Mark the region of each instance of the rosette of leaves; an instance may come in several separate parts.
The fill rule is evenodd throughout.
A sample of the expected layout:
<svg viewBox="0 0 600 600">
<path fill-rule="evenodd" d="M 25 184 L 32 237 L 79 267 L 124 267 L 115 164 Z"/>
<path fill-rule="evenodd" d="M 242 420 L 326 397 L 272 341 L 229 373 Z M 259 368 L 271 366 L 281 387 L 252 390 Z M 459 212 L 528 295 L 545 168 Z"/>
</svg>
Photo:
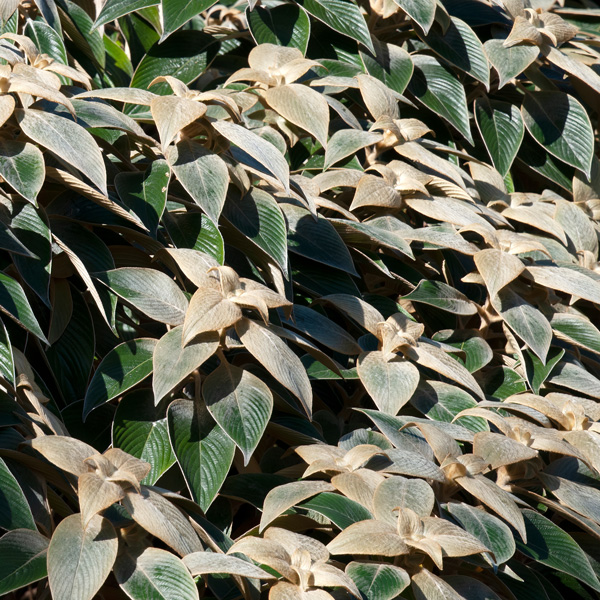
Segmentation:
<svg viewBox="0 0 600 600">
<path fill-rule="evenodd" d="M 598 597 L 600 362 L 598 239 L 600 180 L 598 161 L 598 13 L 585 1 L 316 0 L 269 2 L 36 0 L 0 6 L 0 529 L 0 595 L 88 600 L 94 597 L 186 599 L 357 597 L 367 600 Z"/>
</svg>

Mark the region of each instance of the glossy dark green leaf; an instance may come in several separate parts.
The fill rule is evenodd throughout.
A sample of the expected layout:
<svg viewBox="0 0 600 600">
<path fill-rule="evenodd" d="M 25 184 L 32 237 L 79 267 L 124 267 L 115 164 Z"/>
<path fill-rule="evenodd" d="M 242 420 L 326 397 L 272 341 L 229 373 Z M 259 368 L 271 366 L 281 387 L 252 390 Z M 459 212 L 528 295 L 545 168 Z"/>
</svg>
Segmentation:
<svg viewBox="0 0 600 600">
<path fill-rule="evenodd" d="M 561 92 L 540 91 L 527 93 L 522 106 L 522 114 L 525 125 L 530 133 L 539 144 L 550 153 L 566 163 L 579 169 L 589 175 L 594 154 L 594 137 L 592 127 L 585 108 L 571 95 Z"/>
<path fill-rule="evenodd" d="M 63 26 L 64 30 L 71 38 L 76 40 L 77 47 L 81 51 L 89 58 L 98 64 L 101 68 L 105 68 L 105 59 L 104 46 L 100 32 L 94 29 L 94 23 L 92 19 L 84 9 L 75 3 L 68 0 L 63 0 L 68 12 L 68 19 L 64 19 Z"/>
<path fill-rule="evenodd" d="M 224 261 L 224 240 L 217 226 L 205 215 L 200 212 L 174 211 L 164 213 L 163 220 L 164 224 L 175 247 L 180 248 L 188 248 L 200 251 L 212 257 L 221 265 Z"/>
<path fill-rule="evenodd" d="M 527 556 L 549 567 L 566 573 L 585 583 L 597 591 L 600 591 L 600 582 L 591 567 L 587 557 L 571 536 L 560 527 L 542 515 L 531 510 L 523 510 L 527 534 L 527 544 L 522 543 L 517 537 L 516 542 L 518 550 Z"/>
<path fill-rule="evenodd" d="M 145 172 L 121 172 L 115 178 L 115 187 L 123 203 L 136 213 L 142 222 L 154 236 L 166 205 L 167 192 L 170 175 L 170 170 L 165 160 L 154 160 Z"/>
<path fill-rule="evenodd" d="M 161 40 L 164 40 L 172 33 L 178 29 L 191 19 L 212 6 L 218 0 L 161 0 L 161 20 L 163 32 Z"/>
<path fill-rule="evenodd" d="M 0 538 L 0 594 L 7 594 L 12 591 L 22 588 L 47 576 L 46 557 L 49 540 L 37 532 L 29 529 L 15 529 L 7 533 Z"/>
<path fill-rule="evenodd" d="M 557 363 L 561 360 L 565 352 L 565 349 L 555 348 L 551 348 L 544 365 L 538 357 L 528 350 L 525 350 L 524 357 L 527 378 L 534 393 L 539 394 L 541 387 L 552 371 Z"/>
<path fill-rule="evenodd" d="M 25 32 L 34 42 L 40 53 L 46 54 L 58 62 L 68 65 L 67 51 L 61 36 L 55 29 L 42 21 L 34 20 L 30 20 L 27 24 Z"/>
<path fill-rule="evenodd" d="M 159 4 L 159 0 L 110 0 L 105 3 L 97 17 L 93 27 L 98 27 L 115 20 L 134 11 Z"/>
<path fill-rule="evenodd" d="M 12 348 L 8 332 L 4 324 L 0 319 L 0 376 L 13 385 L 15 384 L 15 369 Z"/>
<path fill-rule="evenodd" d="M 25 495 L 15 476 L 12 474 L 4 460 L 0 457 L 0 488 L 2 492 L 0 495 L 0 528 L 7 530 L 24 529 L 36 530 L 36 526 L 33 518 L 32 512 Z"/>
<path fill-rule="evenodd" d="M 304 55 L 307 49 L 310 35 L 310 20 L 305 10 L 300 5 L 285 3 L 276 6 L 268 7 L 257 5 L 251 10 L 247 10 L 246 15 L 251 34 L 257 44 L 268 43 L 284 46 L 297 47 Z"/>
<path fill-rule="evenodd" d="M 45 177 L 44 161 L 43 156 L 38 147 L 31 143 L 14 140 L 0 139 L 0 175 L 13 189 L 30 202 L 35 203 L 38 194 L 43 184 Z"/>
<path fill-rule="evenodd" d="M 520 112 L 515 106 L 507 102 L 491 101 L 484 97 L 475 101 L 474 113 L 477 125 L 493 163 L 503 177 L 507 174 L 518 151 L 524 136 L 524 127 Z"/>
<path fill-rule="evenodd" d="M 372 514 L 363 505 L 340 494 L 329 492 L 323 492 L 298 505 L 299 508 L 311 510 L 320 514 L 331 520 L 336 526 L 342 530 L 357 522 L 373 518 Z"/>
<path fill-rule="evenodd" d="M 517 77 L 535 60 L 539 53 L 539 48 L 534 45 L 515 45 L 508 48 L 504 46 L 504 40 L 500 39 L 491 39 L 485 42 L 484 47 L 488 59 L 499 75 L 499 82 L 498 87 L 501 88 L 512 79 Z"/>
<path fill-rule="evenodd" d="M 471 143 L 473 142 L 471 134 L 465 91 L 462 85 L 452 70 L 439 63 L 434 57 L 419 54 L 412 57 L 415 68 L 408 89 L 414 96 L 428 108 L 445 119 L 452 125 Z"/>
<path fill-rule="evenodd" d="M 413 71 L 413 64 L 410 54 L 402 48 L 393 44 L 374 39 L 375 55 L 367 52 L 361 52 L 360 54 L 368 73 L 380 80 L 397 93 L 402 94 L 406 88 L 411 78 Z"/>
<path fill-rule="evenodd" d="M 372 51 L 374 49 L 366 22 L 358 6 L 349 0 L 303 0 L 301 4 L 307 12 L 330 27 L 334 30 L 361 43 Z"/>
<path fill-rule="evenodd" d="M 275 260 L 285 274 L 287 275 L 288 260 L 287 251 L 287 235 L 286 224 L 281 210 L 273 196 L 258 188 L 253 188 L 242 198 L 229 198 L 225 204 L 224 215 L 231 224 Z"/>
<path fill-rule="evenodd" d="M 270 388 L 255 375 L 248 371 L 224 362 L 205 379 L 202 389 L 202 394 L 209 412 L 218 424 L 240 449 L 247 464 L 263 435 L 271 414 L 273 406 L 273 397 Z"/>
<path fill-rule="evenodd" d="M 425 33 L 427 33 L 434 21 L 436 9 L 436 4 L 435 0 L 394 0 L 398 6 L 422 28 Z"/>
<path fill-rule="evenodd" d="M 483 83 L 487 87 L 489 87 L 489 68 L 488 61 L 481 42 L 471 27 L 459 18 L 451 17 L 447 27 L 443 32 L 441 26 L 433 26 L 425 38 L 426 43 L 442 58 Z"/>
<path fill-rule="evenodd" d="M 367 600 L 390 600 L 394 598 L 408 586 L 410 582 L 410 577 L 408 573 L 400 567 L 389 564 L 359 562 L 353 561 L 346 566 L 346 574 L 350 576 L 360 591 Z"/>
<path fill-rule="evenodd" d="M 180 399 L 170 405 L 167 413 L 170 439 L 174 451 L 193 499 L 206 511 L 214 500 L 226 477 L 233 460 L 235 444 L 232 440 L 213 419 L 205 407 L 196 402 Z"/>
<path fill-rule="evenodd" d="M 292 204 L 282 203 L 280 206 L 285 216 L 288 227 L 288 247 L 290 251 L 324 264 L 344 271 L 353 275 L 357 274 L 351 257 L 347 248 L 332 225 L 324 218 L 320 216 L 316 220 L 308 210 Z"/>
<path fill-rule="evenodd" d="M 93 377 L 87 389 L 84 402 L 84 418 L 95 408 L 117 397 L 150 375 L 153 368 L 152 359 L 157 340 L 150 338 L 140 338 L 125 342 L 117 346 L 106 355 L 96 369 Z"/>
<path fill-rule="evenodd" d="M 7 314 L 20 325 L 44 342 L 47 341 L 34 314 L 21 285 L 14 279 L 3 273 L 0 273 L 0 309 Z"/>
</svg>

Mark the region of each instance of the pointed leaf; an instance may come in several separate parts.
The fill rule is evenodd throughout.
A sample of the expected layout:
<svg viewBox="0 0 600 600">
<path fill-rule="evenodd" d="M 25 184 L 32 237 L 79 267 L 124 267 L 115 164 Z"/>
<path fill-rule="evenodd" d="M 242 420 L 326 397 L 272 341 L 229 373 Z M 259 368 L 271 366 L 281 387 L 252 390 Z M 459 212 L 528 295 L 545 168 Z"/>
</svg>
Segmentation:
<svg viewBox="0 0 600 600">
<path fill-rule="evenodd" d="M 251 33 L 257 44 L 267 43 L 298 48 L 302 53 L 306 54 L 310 33 L 310 20 L 306 12 L 300 5 L 292 4 L 284 4 L 266 7 L 256 4 L 253 9 L 246 12 L 246 16 Z"/>
<path fill-rule="evenodd" d="M 539 47 L 532 45 L 516 45 L 508 48 L 504 46 L 504 40 L 500 39 L 490 39 L 484 43 L 484 49 L 489 61 L 498 73 L 499 77 L 498 87 L 501 88 L 512 79 L 518 76 L 529 67 L 537 57 L 539 53 Z"/>
<path fill-rule="evenodd" d="M 168 36 L 195 16 L 211 7 L 218 0 L 162 0 L 161 5 L 161 19 L 163 32 L 161 41 L 167 38 Z"/>
<path fill-rule="evenodd" d="M 7 314 L 20 325 L 44 342 L 47 341 L 33 312 L 22 287 L 16 280 L 0 272 L 0 309 Z"/>
<path fill-rule="evenodd" d="M 394 0 L 401 9 L 422 28 L 426 34 L 429 30 L 434 21 L 436 9 L 436 4 L 435 0 Z"/>
<path fill-rule="evenodd" d="M 410 583 L 410 577 L 406 571 L 400 567 L 389 564 L 369 563 L 365 563 L 353 561 L 348 564 L 345 571 L 353 580 L 357 587 L 367 600 L 391 600 L 400 594 Z"/>
<path fill-rule="evenodd" d="M 8 467 L 4 460 L 0 457 L 0 488 L 2 491 L 0 494 L 0 528 L 7 530 L 24 529 L 37 530 L 33 517 L 31 509 L 27 501 L 26 497 L 17 480 Z"/>
<path fill-rule="evenodd" d="M 34 203 L 45 179 L 44 160 L 41 151 L 34 144 L 13 140 L 0 139 L 0 174 L 9 185 L 22 196 L 30 202 Z"/>
<path fill-rule="evenodd" d="M 0 594 L 7 594 L 12 591 L 22 588 L 47 576 L 46 556 L 49 540 L 37 532 L 27 529 L 17 529 L 7 533 L 0 538 Z"/>
</svg>

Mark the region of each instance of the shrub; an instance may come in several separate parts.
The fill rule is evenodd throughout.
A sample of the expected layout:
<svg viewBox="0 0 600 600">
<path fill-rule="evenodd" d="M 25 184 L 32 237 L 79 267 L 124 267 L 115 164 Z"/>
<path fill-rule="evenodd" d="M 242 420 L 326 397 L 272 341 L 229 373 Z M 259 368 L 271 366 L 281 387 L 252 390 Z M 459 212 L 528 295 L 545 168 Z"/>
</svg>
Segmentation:
<svg viewBox="0 0 600 600">
<path fill-rule="evenodd" d="M 80 600 L 97 598 L 257 600 L 406 599 L 444 600 L 598 598 L 600 591 L 600 355 L 598 254 L 600 167 L 595 152 L 598 132 L 600 15 L 590 0 L 359 0 L 315 0 L 213 4 L 212 0 L 109 0 L 101 7 L 88 0 L 10 0 L 0 7 L 0 163 L 1 227 L 0 311 L 0 593 L 13 598 Z"/>
</svg>

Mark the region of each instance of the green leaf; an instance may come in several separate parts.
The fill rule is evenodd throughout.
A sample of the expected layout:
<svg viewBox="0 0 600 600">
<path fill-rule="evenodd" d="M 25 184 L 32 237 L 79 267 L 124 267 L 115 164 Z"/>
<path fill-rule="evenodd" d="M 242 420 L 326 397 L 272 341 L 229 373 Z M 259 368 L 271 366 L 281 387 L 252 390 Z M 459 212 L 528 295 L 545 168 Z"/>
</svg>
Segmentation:
<svg viewBox="0 0 600 600">
<path fill-rule="evenodd" d="M 91 600 L 100 588 L 109 574 L 117 556 L 118 542 L 116 532 L 108 519 L 95 515 L 84 530 L 81 514 L 77 513 L 64 518 L 55 530 L 48 549 L 48 576 L 52 597 L 61 600 Z"/>
<path fill-rule="evenodd" d="M 264 7 L 256 4 L 253 9 L 245 11 L 251 34 L 257 44 L 269 43 L 282 46 L 296 47 L 305 55 L 310 37 L 310 20 L 305 10 L 299 5 L 287 3 L 271 7 Z"/>
<path fill-rule="evenodd" d="M 18 282 L 4 273 L 0 273 L 0 310 L 7 314 L 21 326 L 28 330 L 42 341 L 46 343 L 47 341 L 44 335 L 21 286 Z"/>
<path fill-rule="evenodd" d="M 527 378 L 534 393 L 539 395 L 541 386 L 548 377 L 556 365 L 563 357 L 565 350 L 561 348 L 551 348 L 545 364 L 540 361 L 540 359 L 528 350 L 525 350 L 524 357 Z"/>
<path fill-rule="evenodd" d="M 490 39 L 484 43 L 484 49 L 489 61 L 498 73 L 499 77 L 498 87 L 501 88 L 512 79 L 520 75 L 537 57 L 539 53 L 539 47 L 532 45 L 515 45 L 508 48 L 504 46 L 504 40 L 500 39 Z"/>
<path fill-rule="evenodd" d="M 336 526 L 342 530 L 357 522 L 373 518 L 372 514 L 363 505 L 340 494 L 329 492 L 321 492 L 307 501 L 298 504 L 299 508 L 310 510 L 319 513 L 332 521 Z"/>
<path fill-rule="evenodd" d="M 232 225 L 263 250 L 279 265 L 286 277 L 288 273 L 287 234 L 286 224 L 281 209 L 272 195 L 256 187 L 252 187 L 250 191 L 241 198 L 233 197 L 229 198 L 225 204 L 223 215 Z"/>
<path fill-rule="evenodd" d="M 14 475 L 12 474 L 4 460 L 0 457 L 0 490 L 3 490 L 0 494 L 0 528 L 8 530 L 23 529 L 37 530 L 33 517 L 32 512 L 24 493 Z"/>
<path fill-rule="evenodd" d="M 219 344 L 217 335 L 210 334 L 203 336 L 201 341 L 182 347 L 182 325 L 172 329 L 163 336 L 156 345 L 153 358 L 154 369 L 153 388 L 156 405 L 167 394 L 177 386 L 196 369 L 215 353 Z"/>
<path fill-rule="evenodd" d="M 594 136 L 592 127 L 585 108 L 571 95 L 562 92 L 548 91 L 530 92 L 526 95 L 521 109 L 524 122 L 529 132 L 540 145 L 553 155 L 570 165 L 581 170 L 589 176 L 594 155 Z"/>
<path fill-rule="evenodd" d="M 352 579 L 367 600 L 391 600 L 400 594 L 410 583 L 410 577 L 406 571 L 400 567 L 389 564 L 367 563 L 352 561 L 347 566 L 345 571 Z"/>
<path fill-rule="evenodd" d="M 167 414 L 169 433 L 171 444 L 183 473 L 192 497 L 204 511 L 208 509 L 219 491 L 228 473 L 233 460 L 235 444 L 232 440 L 213 419 L 205 408 L 197 402 L 181 399 L 175 401 L 169 406 Z"/>
<path fill-rule="evenodd" d="M 151 470 L 141 482 L 146 485 L 152 485 L 176 462 L 176 458 L 172 451 L 168 433 L 167 420 L 164 416 L 164 409 L 159 410 L 154 403 L 154 398 L 151 390 L 142 389 L 134 391 L 124 396 L 119 403 L 114 418 L 112 426 L 112 434 L 113 446 L 147 462 L 151 465 Z"/>
<path fill-rule="evenodd" d="M 100 26 L 115 20 L 128 14 L 138 10 L 159 4 L 159 0 L 107 0 L 104 4 L 94 23 L 94 28 L 100 27 Z"/>
<path fill-rule="evenodd" d="M 183 323 L 188 304 L 187 299 L 175 282 L 166 274 L 155 269 L 135 267 L 125 267 L 94 274 L 97 278 L 108 286 L 113 292 L 150 318 L 160 322 L 175 325 Z"/>
<path fill-rule="evenodd" d="M 121 395 L 126 391 L 149 376 L 152 372 L 153 367 L 152 360 L 157 340 L 150 338 L 141 338 L 128 341 L 118 345 L 107 354 L 96 369 L 87 390 L 84 401 L 84 420 L 91 411 L 101 405 Z"/>
<path fill-rule="evenodd" d="M 471 27 L 461 20 L 455 17 L 450 17 L 450 21 L 444 31 L 440 25 L 431 28 L 425 40 L 432 50 L 442 58 L 483 83 L 489 89 L 489 68 L 488 61 L 481 42 Z"/>
<path fill-rule="evenodd" d="M 516 540 L 518 550 L 527 556 L 551 568 L 568 574 L 585 583 L 597 591 L 600 591 L 600 583 L 591 567 L 587 557 L 571 536 L 560 527 L 545 517 L 531 510 L 522 510 L 527 532 L 527 544 L 523 544 L 520 540 Z"/>
<path fill-rule="evenodd" d="M 42 21 L 38 21 L 28 20 L 25 32 L 34 42 L 40 52 L 46 54 L 55 60 L 63 64 L 68 65 L 68 61 L 66 49 L 60 33 L 50 26 Z"/>
<path fill-rule="evenodd" d="M 117 192 L 122 202 L 134 212 L 154 236 L 166 205 L 167 192 L 170 175 L 169 167 L 165 161 L 159 159 L 152 162 L 145 172 L 122 172 L 117 174 L 114 181 Z"/>
<path fill-rule="evenodd" d="M 373 145 L 383 139 L 382 134 L 375 132 L 371 132 L 353 129 L 342 129 L 335 132 L 328 141 L 325 156 L 324 170 L 325 170 L 344 158 L 355 154 L 366 146 Z"/>
<path fill-rule="evenodd" d="M 583 317 L 567 313 L 555 313 L 551 318 L 550 323 L 557 336 L 569 342 L 582 347 L 600 355 L 600 330 L 590 321 Z"/>
<path fill-rule="evenodd" d="M 31 143 L 14 140 L 0 139 L 0 174 L 9 185 L 29 202 L 36 203 L 36 199 L 45 179 L 45 172 L 43 155 L 37 146 Z"/>
<path fill-rule="evenodd" d="M 62 21 L 65 32 L 71 39 L 76 40 L 77 49 L 81 51 L 89 58 L 95 62 L 103 69 L 105 66 L 105 51 L 102 36 L 99 31 L 94 29 L 94 23 L 86 11 L 75 3 L 68 0 L 64 0 L 67 10 L 69 18 Z"/>
<path fill-rule="evenodd" d="M 413 63 L 410 54 L 404 49 L 392 44 L 382 42 L 378 40 L 373 39 L 376 54 L 374 58 L 370 53 L 360 51 L 360 55 L 368 73 L 382 81 L 391 89 L 400 94 L 404 92 L 412 76 L 413 70 Z"/>
<path fill-rule="evenodd" d="M 439 63 L 437 59 L 426 55 L 418 54 L 412 56 L 415 69 L 408 88 L 413 95 L 428 108 L 452 124 L 472 145 L 473 141 L 471 134 L 465 91 L 463 86 L 455 75 L 453 71 Z"/>
<path fill-rule="evenodd" d="M 212 257 L 221 265 L 224 261 L 224 241 L 216 225 L 205 215 L 200 212 L 167 212 L 163 216 L 163 222 L 175 247 L 180 248 L 188 248 L 200 251 Z"/>
<path fill-rule="evenodd" d="M 0 319 L 0 376 L 5 379 L 14 386 L 15 382 L 15 368 L 12 348 L 8 332 L 4 323 Z"/>
<path fill-rule="evenodd" d="M 217 155 L 205 149 L 201 144 L 185 138 L 167 150 L 167 160 L 177 178 L 193 199 L 216 225 L 224 204 L 229 182 L 229 173 L 226 163 Z"/>
<path fill-rule="evenodd" d="M 0 594 L 7 594 L 12 591 L 22 588 L 47 576 L 46 557 L 49 540 L 36 531 L 25 529 L 17 529 L 7 532 L 0 540 Z"/>
<path fill-rule="evenodd" d="M 189 571 L 181 560 L 173 554 L 158 548 L 148 547 L 140 551 L 128 550 L 119 556 L 114 566 L 114 573 L 117 581 L 121 587 L 132 600 L 197 600 L 199 596 L 197 587 Z"/>
<path fill-rule="evenodd" d="M 251 456 L 263 435 L 273 408 L 273 397 L 269 387 L 251 372 L 224 362 L 209 375 L 204 382 L 202 389 L 203 396 L 208 410 L 217 423 L 242 451 L 247 465 Z"/>
<path fill-rule="evenodd" d="M 518 151 L 524 136 L 524 127 L 520 112 L 514 105 L 506 102 L 488 100 L 487 97 L 477 98 L 474 105 L 475 120 L 490 156 L 495 167 L 503 177 L 507 174 Z"/>
<path fill-rule="evenodd" d="M 494 553 L 494 557 L 496 564 L 502 564 L 512 557 L 516 548 L 513 534 L 510 529 L 503 521 L 483 510 L 474 508 L 468 504 L 452 502 L 447 505 L 448 512 L 459 522 L 463 529 L 470 533 L 478 539 L 488 548 Z"/>
<path fill-rule="evenodd" d="M 16 109 L 15 113 L 20 127 L 27 137 L 54 153 L 63 160 L 79 170 L 101 191 L 107 196 L 106 181 L 106 171 L 103 156 L 93 137 L 82 127 L 69 119 L 41 110 L 29 108 L 27 109 Z"/>
<path fill-rule="evenodd" d="M 288 227 L 288 247 L 290 251 L 323 264 L 334 267 L 353 275 L 358 275 L 348 249 L 331 223 L 326 218 L 319 216 L 316 220 L 307 209 L 288 203 L 281 203 L 280 206 L 286 219 Z"/>
<path fill-rule="evenodd" d="M 349 0 L 303 0 L 301 3 L 304 9 L 314 17 L 327 25 L 334 30 L 357 41 L 373 51 L 374 49 L 366 22 L 360 10 L 356 4 Z"/>
<path fill-rule="evenodd" d="M 552 340 L 552 330 L 546 317 L 537 309 L 513 291 L 508 286 L 491 298 L 491 304 L 506 323 L 529 347 L 544 363 Z"/>
<path fill-rule="evenodd" d="M 428 33 L 429 30 L 434 21 L 436 9 L 436 4 L 435 0 L 394 0 L 398 6 L 422 28 L 424 33 Z"/>
<path fill-rule="evenodd" d="M 161 41 L 165 40 L 168 36 L 186 23 L 191 19 L 212 6 L 218 0 L 161 0 L 161 21 L 163 31 Z"/>
<path fill-rule="evenodd" d="M 421 302 L 455 314 L 464 315 L 472 315 L 477 313 L 476 305 L 472 302 L 463 294 L 454 288 L 442 282 L 426 280 L 421 280 L 415 289 L 402 298 L 415 302 Z"/>
</svg>

